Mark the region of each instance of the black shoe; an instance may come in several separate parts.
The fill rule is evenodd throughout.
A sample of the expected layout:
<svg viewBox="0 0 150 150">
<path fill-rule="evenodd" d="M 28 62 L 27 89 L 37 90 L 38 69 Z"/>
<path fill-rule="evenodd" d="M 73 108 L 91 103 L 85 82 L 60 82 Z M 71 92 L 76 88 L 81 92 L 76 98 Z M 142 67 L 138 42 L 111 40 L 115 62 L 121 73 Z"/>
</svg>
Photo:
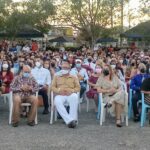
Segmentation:
<svg viewBox="0 0 150 150">
<path fill-rule="evenodd" d="M 19 123 L 17 121 L 16 123 L 12 123 L 13 128 L 14 127 L 18 127 Z"/>
<path fill-rule="evenodd" d="M 48 109 L 44 109 L 43 114 L 49 114 L 49 113 Z"/>
<path fill-rule="evenodd" d="M 74 120 L 72 121 L 68 124 L 68 128 L 75 128 L 77 125 L 77 121 Z"/>
<path fill-rule="evenodd" d="M 107 103 L 104 107 L 105 108 L 111 108 L 112 106 L 112 104 L 111 103 Z"/>
<path fill-rule="evenodd" d="M 121 128 L 123 126 L 120 124 L 116 124 L 117 127 Z"/>
<path fill-rule="evenodd" d="M 32 126 L 36 125 L 35 124 L 35 121 L 31 121 L 33 122 L 28 122 L 27 125 Z"/>
<path fill-rule="evenodd" d="M 117 119 L 116 124 L 117 127 L 121 128 L 122 127 L 121 120 L 119 119 Z"/>
<path fill-rule="evenodd" d="M 139 122 L 140 120 L 140 116 L 136 116 L 135 118 L 134 116 L 134 122 Z"/>
</svg>

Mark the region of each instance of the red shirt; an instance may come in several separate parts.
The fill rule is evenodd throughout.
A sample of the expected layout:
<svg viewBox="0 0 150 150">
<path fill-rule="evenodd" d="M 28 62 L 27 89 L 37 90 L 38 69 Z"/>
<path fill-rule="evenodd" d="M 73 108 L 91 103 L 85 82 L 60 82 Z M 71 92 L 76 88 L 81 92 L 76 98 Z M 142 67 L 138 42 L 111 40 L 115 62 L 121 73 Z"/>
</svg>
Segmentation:
<svg viewBox="0 0 150 150">
<path fill-rule="evenodd" d="M 10 85 L 14 77 L 12 72 L 10 71 L 8 74 L 7 72 L 5 76 L 3 76 L 1 71 L 0 75 L 0 79 L 5 86 L 5 92 L 2 94 L 7 93 L 11 92 L 10 91 Z"/>
<path fill-rule="evenodd" d="M 32 51 L 34 51 L 34 52 L 38 50 L 38 44 L 34 42 L 32 44 Z"/>
</svg>

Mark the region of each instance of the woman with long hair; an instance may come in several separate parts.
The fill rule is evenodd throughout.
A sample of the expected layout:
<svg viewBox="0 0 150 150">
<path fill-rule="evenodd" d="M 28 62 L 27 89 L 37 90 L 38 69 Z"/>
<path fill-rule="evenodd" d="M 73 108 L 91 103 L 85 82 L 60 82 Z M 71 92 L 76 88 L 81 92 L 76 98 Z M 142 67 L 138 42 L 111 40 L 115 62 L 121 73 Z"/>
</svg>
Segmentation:
<svg viewBox="0 0 150 150">
<path fill-rule="evenodd" d="M 127 96 L 126 92 L 122 89 L 120 82 L 117 76 L 114 74 L 110 65 L 105 65 L 103 69 L 102 75 L 99 78 L 96 84 L 98 92 L 103 94 L 103 100 L 106 105 L 105 107 L 107 107 L 110 112 L 110 114 L 115 115 L 116 119 L 116 126 L 118 127 L 122 127 L 121 122 L 121 115 L 123 112 L 127 113 Z"/>
</svg>

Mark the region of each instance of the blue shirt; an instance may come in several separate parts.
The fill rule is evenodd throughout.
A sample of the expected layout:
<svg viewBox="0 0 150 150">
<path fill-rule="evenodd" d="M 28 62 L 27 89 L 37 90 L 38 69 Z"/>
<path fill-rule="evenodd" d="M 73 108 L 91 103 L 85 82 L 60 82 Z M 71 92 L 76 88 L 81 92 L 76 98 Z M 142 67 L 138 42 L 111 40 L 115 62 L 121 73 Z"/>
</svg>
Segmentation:
<svg viewBox="0 0 150 150">
<path fill-rule="evenodd" d="M 138 74 L 136 75 L 131 79 L 130 88 L 135 91 L 140 91 L 141 89 L 141 87 L 143 80 L 150 77 L 150 74 Z"/>
</svg>

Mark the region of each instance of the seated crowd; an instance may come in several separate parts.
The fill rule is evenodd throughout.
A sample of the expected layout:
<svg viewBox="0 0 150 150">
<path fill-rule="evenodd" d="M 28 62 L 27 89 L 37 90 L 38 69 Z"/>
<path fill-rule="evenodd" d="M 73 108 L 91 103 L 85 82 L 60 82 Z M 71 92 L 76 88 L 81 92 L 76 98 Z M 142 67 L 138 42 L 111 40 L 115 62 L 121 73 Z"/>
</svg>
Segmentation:
<svg viewBox="0 0 150 150">
<path fill-rule="evenodd" d="M 0 94 L 5 94 L 11 91 L 13 92 L 13 107 L 12 124 L 15 128 L 19 125 L 20 111 L 20 107 L 21 103 L 26 102 L 31 103 L 31 108 L 28 117 L 28 125 L 34 126 L 38 100 L 35 95 L 36 91 L 42 97 L 44 106 L 43 114 L 48 114 L 50 105 L 49 98 L 49 90 L 54 91 L 54 103 L 59 114 L 69 128 L 75 128 L 78 122 L 78 107 L 79 99 L 83 99 L 88 98 L 94 100 L 95 104 L 95 111 L 97 114 L 98 108 L 98 93 L 102 93 L 105 106 L 109 110 L 110 114 L 116 118 L 116 127 L 122 127 L 121 118 L 121 113 L 128 113 L 128 97 L 129 89 L 133 89 L 133 96 L 132 101 L 133 107 L 134 121 L 136 122 L 140 120 L 140 113 L 141 111 L 137 102 L 141 99 L 141 91 L 145 93 L 145 102 L 150 106 L 150 53 L 135 49 L 115 51 L 101 48 L 97 51 L 93 51 L 87 48 L 81 49 L 76 52 L 68 51 L 31 51 L 33 50 L 24 51 L 22 46 L 17 53 L 6 49 L 0 51 Z M 67 102 L 69 106 L 69 110 L 66 109 L 64 104 Z"/>
</svg>

